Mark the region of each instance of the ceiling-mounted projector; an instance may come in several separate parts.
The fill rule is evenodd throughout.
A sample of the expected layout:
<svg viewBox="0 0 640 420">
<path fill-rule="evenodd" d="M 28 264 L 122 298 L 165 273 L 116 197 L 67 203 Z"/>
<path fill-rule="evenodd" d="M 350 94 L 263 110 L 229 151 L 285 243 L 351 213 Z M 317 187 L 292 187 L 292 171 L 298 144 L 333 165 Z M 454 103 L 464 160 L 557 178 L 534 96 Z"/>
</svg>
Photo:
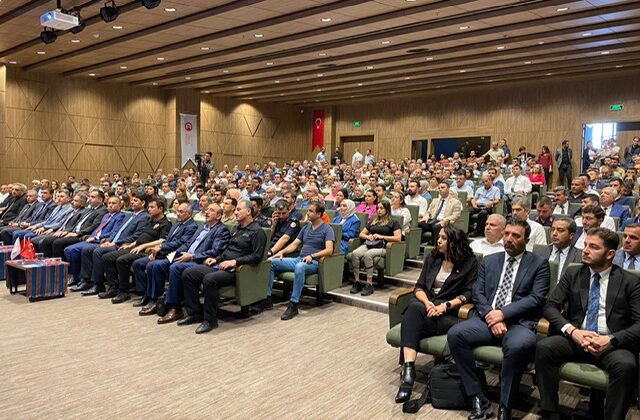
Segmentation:
<svg viewBox="0 0 640 420">
<path fill-rule="evenodd" d="M 48 12 L 44 14 L 40 17 L 40 24 L 45 27 L 61 30 L 68 30 L 79 25 L 79 21 L 78 17 L 64 12 L 60 9 L 56 9 L 56 10 Z"/>
</svg>

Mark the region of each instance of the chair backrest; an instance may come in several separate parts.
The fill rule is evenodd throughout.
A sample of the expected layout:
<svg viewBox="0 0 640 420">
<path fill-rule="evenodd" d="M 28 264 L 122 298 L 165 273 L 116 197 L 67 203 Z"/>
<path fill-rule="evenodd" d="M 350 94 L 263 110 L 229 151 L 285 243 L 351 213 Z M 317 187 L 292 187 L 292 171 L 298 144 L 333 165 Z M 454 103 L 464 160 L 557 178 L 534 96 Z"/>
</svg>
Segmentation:
<svg viewBox="0 0 640 420">
<path fill-rule="evenodd" d="M 581 203 L 576 203 L 573 202 L 569 203 L 569 214 L 573 215 L 576 212 L 581 208 Z"/>
<path fill-rule="evenodd" d="M 329 209 L 333 207 L 334 205 L 334 201 L 332 200 L 326 200 L 325 199 L 324 204 L 325 209 Z"/>
<path fill-rule="evenodd" d="M 263 257 L 263 260 L 268 258 L 268 253 L 270 249 L 269 245 L 271 240 L 272 232 L 271 228 L 262 227 L 262 229 L 265 233 L 267 239 Z"/>
<path fill-rule="evenodd" d="M 332 227 L 334 234 L 335 239 L 334 243 L 333 254 L 337 254 L 341 252 L 340 248 L 340 244 L 342 240 L 342 230 L 343 226 L 341 224 L 337 224 L 331 223 L 330 226 Z"/>
<path fill-rule="evenodd" d="M 616 249 L 621 249 L 623 245 L 624 233 L 625 232 L 617 231 L 616 232 L 618 236 L 619 240 L 618 248 Z"/>
<path fill-rule="evenodd" d="M 304 217 L 306 213 L 308 210 L 308 208 L 300 208 L 296 207 L 296 208 L 302 217 Z"/>
<path fill-rule="evenodd" d="M 458 191 L 457 193 L 457 197 L 460 202 L 461 202 L 462 206 L 462 210 L 463 212 L 468 208 L 468 204 L 467 201 L 468 195 L 466 191 Z"/>
<path fill-rule="evenodd" d="M 368 222 L 368 215 L 365 213 L 360 212 L 356 212 L 355 215 L 359 218 L 360 222 L 360 231 L 361 231 L 367 226 Z"/>
<path fill-rule="evenodd" d="M 393 220 L 397 221 L 402 231 L 402 227 L 404 223 L 404 218 L 401 216 L 397 215 L 393 215 L 392 218 Z"/>
<path fill-rule="evenodd" d="M 177 220 L 177 215 L 173 213 L 170 213 L 166 215 L 168 221 L 172 222 L 170 223 L 175 223 Z"/>
<path fill-rule="evenodd" d="M 534 253 L 537 249 L 538 250 L 547 248 L 548 245 L 540 244 L 535 244 L 534 243 L 533 248 Z"/>
<path fill-rule="evenodd" d="M 416 228 L 418 224 L 419 214 L 419 206 L 415 205 L 406 205 L 406 207 L 409 211 L 411 216 L 410 228 Z"/>
<path fill-rule="evenodd" d="M 543 226 L 545 232 L 546 238 L 547 243 L 550 243 L 551 239 L 551 227 L 547 226 Z"/>
<path fill-rule="evenodd" d="M 620 217 L 616 216 L 612 216 L 613 221 L 614 219 L 615 225 L 615 230 L 618 231 L 620 226 Z"/>
<path fill-rule="evenodd" d="M 557 284 L 558 280 L 559 264 L 555 261 L 549 261 L 550 275 L 550 285 L 549 294 L 551 294 L 555 288 Z"/>
<path fill-rule="evenodd" d="M 325 212 L 328 216 L 330 220 L 332 220 L 336 217 L 338 212 L 335 210 L 325 210 Z"/>
<path fill-rule="evenodd" d="M 225 225 L 229 230 L 231 234 L 233 234 L 237 228 L 237 224 L 225 224 Z"/>
<path fill-rule="evenodd" d="M 530 209 L 529 216 L 534 219 L 537 217 L 537 210 L 533 209 L 531 211 Z"/>
<path fill-rule="evenodd" d="M 439 190 L 428 190 L 432 197 L 432 199 L 435 199 L 439 197 Z"/>
</svg>

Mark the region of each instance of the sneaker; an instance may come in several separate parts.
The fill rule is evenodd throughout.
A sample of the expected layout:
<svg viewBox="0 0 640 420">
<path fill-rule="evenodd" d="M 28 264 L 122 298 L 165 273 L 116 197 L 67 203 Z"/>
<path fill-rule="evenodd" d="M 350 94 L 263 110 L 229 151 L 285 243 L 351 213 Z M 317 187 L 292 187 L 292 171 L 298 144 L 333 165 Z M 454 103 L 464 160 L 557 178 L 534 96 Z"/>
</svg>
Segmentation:
<svg viewBox="0 0 640 420">
<path fill-rule="evenodd" d="M 293 318 L 298 315 L 298 304 L 296 303 L 290 302 L 285 312 L 281 315 L 281 320 L 289 320 Z"/>
<path fill-rule="evenodd" d="M 363 287 L 362 283 L 358 281 L 355 281 L 350 291 L 351 294 L 356 294 L 362 291 Z"/>
<path fill-rule="evenodd" d="M 366 284 L 363 289 L 361 293 L 361 296 L 368 296 L 374 293 L 374 288 L 372 284 Z"/>
</svg>

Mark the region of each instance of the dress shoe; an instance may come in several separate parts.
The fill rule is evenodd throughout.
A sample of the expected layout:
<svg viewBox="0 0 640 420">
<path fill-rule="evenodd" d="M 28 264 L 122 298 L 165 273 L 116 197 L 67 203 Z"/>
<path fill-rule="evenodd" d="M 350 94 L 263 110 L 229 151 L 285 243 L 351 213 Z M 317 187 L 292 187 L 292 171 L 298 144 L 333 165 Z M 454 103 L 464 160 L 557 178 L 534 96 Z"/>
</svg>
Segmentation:
<svg viewBox="0 0 640 420">
<path fill-rule="evenodd" d="M 504 407 L 506 406 L 500 405 L 498 413 L 497 420 L 511 420 L 511 409 Z"/>
<path fill-rule="evenodd" d="M 374 288 L 372 284 L 368 284 L 368 282 L 364 287 L 361 293 L 361 296 L 368 296 L 373 294 L 374 292 Z"/>
<path fill-rule="evenodd" d="M 141 316 L 145 316 L 157 314 L 157 306 L 155 302 L 151 304 L 144 307 L 139 311 L 139 315 Z"/>
<path fill-rule="evenodd" d="M 354 283 L 351 289 L 350 290 L 350 294 L 356 294 L 361 292 L 363 287 L 363 284 L 359 281 L 354 281 Z"/>
<path fill-rule="evenodd" d="M 272 310 L 274 306 L 273 305 L 273 301 L 271 296 L 268 296 L 260 303 L 259 308 L 260 310 L 265 311 Z"/>
<path fill-rule="evenodd" d="M 99 299 L 107 299 L 116 297 L 118 295 L 118 291 L 114 288 L 111 289 L 107 291 L 103 292 L 102 292 L 98 294 Z"/>
<path fill-rule="evenodd" d="M 171 308 L 167 314 L 157 320 L 158 324 L 162 324 L 171 323 L 182 319 L 183 317 L 183 313 L 182 309 Z"/>
<path fill-rule="evenodd" d="M 144 295 L 141 299 L 134 302 L 132 306 L 135 307 L 143 307 L 147 305 L 148 305 L 151 300 L 149 297 L 145 296 Z"/>
<path fill-rule="evenodd" d="M 67 285 L 69 287 L 71 287 L 79 285 L 81 283 L 80 279 L 77 279 L 72 277 L 68 280 Z"/>
<path fill-rule="evenodd" d="M 91 296 L 98 295 L 100 292 L 100 288 L 96 285 L 94 285 L 89 288 L 81 293 L 82 296 Z"/>
<path fill-rule="evenodd" d="M 403 366 L 403 371 L 401 374 L 401 384 L 397 394 L 395 398 L 395 403 L 403 403 L 409 400 L 411 396 L 412 392 L 413 385 L 415 381 L 416 375 L 415 366 L 415 362 L 405 362 Z"/>
<path fill-rule="evenodd" d="M 73 292 L 80 292 L 85 291 L 91 288 L 91 284 L 87 282 L 81 281 L 80 282 L 80 283 L 75 286 L 74 286 L 69 289 Z"/>
<path fill-rule="evenodd" d="M 198 316 L 188 315 L 187 316 L 179 320 L 177 323 L 178 326 L 182 326 L 191 325 L 197 323 L 203 322 L 202 316 Z"/>
<path fill-rule="evenodd" d="M 298 315 L 298 304 L 296 303 L 290 302 L 287 308 L 281 317 L 281 320 L 289 320 L 293 318 Z"/>
<path fill-rule="evenodd" d="M 110 301 L 114 304 L 119 304 L 124 302 L 130 299 L 130 295 L 128 293 L 124 293 L 120 292 Z"/>
<path fill-rule="evenodd" d="M 217 321 L 212 322 L 210 321 L 204 320 L 197 328 L 195 331 L 196 334 L 201 334 L 206 333 L 218 327 L 218 325 Z"/>
<path fill-rule="evenodd" d="M 491 402 L 483 395 L 476 395 L 473 399 L 472 405 L 472 409 L 468 417 L 468 420 L 484 420 L 492 415 L 491 406 Z"/>
</svg>

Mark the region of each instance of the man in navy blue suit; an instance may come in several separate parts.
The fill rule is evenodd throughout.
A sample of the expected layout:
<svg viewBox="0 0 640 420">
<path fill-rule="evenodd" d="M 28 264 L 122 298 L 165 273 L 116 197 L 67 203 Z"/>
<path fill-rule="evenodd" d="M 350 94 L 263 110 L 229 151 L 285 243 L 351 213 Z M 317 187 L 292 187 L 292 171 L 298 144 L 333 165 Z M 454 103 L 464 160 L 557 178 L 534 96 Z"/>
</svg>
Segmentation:
<svg viewBox="0 0 640 420">
<path fill-rule="evenodd" d="M 87 247 L 82 250 L 81 256 L 82 260 L 81 267 L 81 281 L 91 284 L 90 288 L 82 293 L 83 296 L 89 296 L 96 295 L 104 290 L 104 268 L 102 258 L 103 255 L 116 250 L 123 245 L 135 242 L 150 223 L 150 216 L 145 210 L 148 198 L 143 192 L 132 192 L 130 202 L 133 214 L 129 216 L 118 230 L 113 231 L 109 238 L 100 243 L 99 247 L 95 248 L 91 248 Z"/>
<path fill-rule="evenodd" d="M 468 418 L 472 420 L 486 419 L 491 412 L 491 402 L 484 396 L 479 372 L 476 367 L 473 352 L 474 348 L 487 345 L 501 346 L 504 356 L 501 374 L 501 392 L 498 419 L 509 419 L 513 401 L 517 393 L 521 377 L 528 363 L 533 357 L 536 341 L 535 329 L 550 285 L 549 262 L 525 250 L 531 230 L 528 223 L 524 220 L 512 218 L 507 221 L 503 236 L 505 252 L 498 253 L 485 257 L 478 271 L 478 278 L 473 287 L 472 300 L 475 305 L 475 309 L 470 319 L 451 328 L 448 333 L 448 343 L 463 380 L 466 394 L 473 399 L 472 410 Z"/>
</svg>

